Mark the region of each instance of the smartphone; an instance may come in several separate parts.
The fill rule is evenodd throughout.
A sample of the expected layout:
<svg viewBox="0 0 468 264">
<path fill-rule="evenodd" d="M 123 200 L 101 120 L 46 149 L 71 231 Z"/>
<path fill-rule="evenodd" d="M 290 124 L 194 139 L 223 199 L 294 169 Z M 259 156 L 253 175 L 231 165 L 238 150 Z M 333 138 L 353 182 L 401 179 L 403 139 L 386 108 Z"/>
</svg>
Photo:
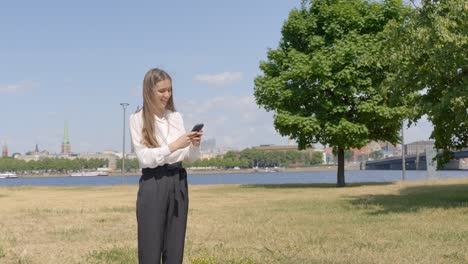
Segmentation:
<svg viewBox="0 0 468 264">
<path fill-rule="evenodd" d="M 194 132 L 198 132 L 203 128 L 204 124 L 200 123 L 201 124 L 196 124 L 192 129 L 191 131 Z"/>
</svg>

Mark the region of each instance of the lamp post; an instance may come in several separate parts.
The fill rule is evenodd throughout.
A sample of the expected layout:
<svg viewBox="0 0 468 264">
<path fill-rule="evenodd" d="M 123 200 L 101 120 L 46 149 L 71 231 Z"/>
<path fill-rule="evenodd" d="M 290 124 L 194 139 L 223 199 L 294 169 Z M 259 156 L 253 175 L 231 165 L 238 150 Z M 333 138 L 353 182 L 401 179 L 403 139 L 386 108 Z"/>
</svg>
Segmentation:
<svg viewBox="0 0 468 264">
<path fill-rule="evenodd" d="M 125 129 L 126 107 L 130 105 L 127 103 L 120 103 L 123 109 L 123 137 L 122 154 L 122 166 L 121 170 L 122 184 L 124 184 L 124 180 L 125 162 L 125 131 L 126 127 Z"/>
<path fill-rule="evenodd" d="M 406 170 L 405 153 L 405 149 L 404 132 L 404 119 L 402 122 L 401 138 L 402 140 L 402 181 L 405 181 L 406 177 Z"/>
</svg>

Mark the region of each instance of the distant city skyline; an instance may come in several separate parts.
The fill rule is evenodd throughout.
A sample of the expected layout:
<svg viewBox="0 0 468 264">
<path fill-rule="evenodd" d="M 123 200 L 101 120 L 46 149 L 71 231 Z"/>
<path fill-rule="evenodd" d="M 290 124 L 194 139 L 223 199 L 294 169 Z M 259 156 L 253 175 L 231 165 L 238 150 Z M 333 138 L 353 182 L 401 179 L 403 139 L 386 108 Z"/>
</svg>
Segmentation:
<svg viewBox="0 0 468 264">
<path fill-rule="evenodd" d="M 39 152 L 37 150 L 50 152 L 51 154 L 84 153 L 100 153 L 108 151 L 121 152 L 121 149 L 115 149 L 88 150 L 77 152 L 72 151 L 66 152 L 63 151 L 65 142 L 68 142 L 69 146 L 68 148 L 72 148 L 71 147 L 70 139 L 64 135 L 61 142 L 56 145 L 61 146 L 57 150 L 49 149 L 45 147 L 40 147 L 41 143 L 36 143 L 29 148 L 23 151 L 9 151 L 7 145 L 8 147 L 8 143 L 6 140 L 2 140 L 2 154 L 7 152 L 10 156 L 15 153 L 19 153 L 23 154 L 29 152 Z M 202 142 L 203 143 L 207 142 L 211 148 L 212 147 L 230 149 L 237 150 L 241 150 L 245 148 L 254 147 L 262 145 L 285 145 L 296 144 L 296 142 L 292 141 L 288 138 L 284 138 L 287 140 L 285 142 L 275 143 L 255 144 L 243 147 L 238 148 L 230 146 L 218 145 L 216 142 L 216 138 L 204 138 Z M 405 144 L 413 143 L 414 142 L 427 140 L 429 139 L 423 139 L 419 136 L 422 128 L 413 125 L 410 129 L 405 129 Z M 320 144 L 315 144 L 315 147 L 319 148 L 324 147 Z M 67 129 L 63 130 L 68 133 Z"/>
<path fill-rule="evenodd" d="M 273 114 L 257 106 L 253 95 L 254 79 L 260 73 L 259 62 L 266 59 L 267 48 L 276 48 L 281 38 L 281 28 L 290 11 L 300 5 L 301 0 L 285 1 L 252 1 L 242 0 L 231 2 L 209 0 L 192 2 L 151 1 L 135 2 L 95 1 L 85 0 L 76 2 L 46 0 L 42 1 L 4 1 L 0 9 L 0 30 L 4 41 L 0 42 L 0 95 L 0 140 L 6 140 L 10 153 L 31 151 L 36 144 L 52 153 L 60 153 L 63 136 L 63 123 L 68 120 L 70 142 L 73 152 L 97 152 L 107 150 L 121 151 L 122 145 L 122 111 L 120 103 L 129 103 L 128 114 L 142 106 L 141 85 L 144 74 L 150 67 L 162 67 L 173 77 L 175 107 L 182 114 L 187 131 L 196 123 L 204 123 L 205 138 L 215 138 L 217 145 L 237 149 L 264 144 L 288 144 L 288 138 L 280 136 L 273 127 Z M 428 139 L 432 126 L 424 119 L 418 126 L 406 132 L 406 142 Z M 130 151 L 130 137 L 126 130 L 126 149 Z"/>
</svg>

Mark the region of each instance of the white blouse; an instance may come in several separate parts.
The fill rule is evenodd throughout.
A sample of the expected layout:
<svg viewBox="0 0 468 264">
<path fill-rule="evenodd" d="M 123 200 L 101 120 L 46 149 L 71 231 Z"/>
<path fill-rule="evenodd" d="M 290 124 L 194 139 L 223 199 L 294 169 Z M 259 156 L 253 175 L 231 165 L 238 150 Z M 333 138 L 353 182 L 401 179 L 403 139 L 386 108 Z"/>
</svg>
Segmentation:
<svg viewBox="0 0 468 264">
<path fill-rule="evenodd" d="M 166 164 L 169 164 L 185 160 L 190 162 L 199 159 L 200 155 L 200 148 L 190 144 L 187 148 L 179 149 L 171 153 L 169 149 L 168 145 L 176 140 L 181 136 L 186 133 L 182 117 L 179 112 L 166 111 L 165 117 L 160 118 L 155 115 L 155 129 L 157 142 L 159 143 L 160 147 L 152 148 L 147 147 L 142 143 L 143 111 L 141 110 L 130 116 L 129 120 L 131 136 L 132 141 L 139 163 L 140 168 L 152 168 Z"/>
</svg>

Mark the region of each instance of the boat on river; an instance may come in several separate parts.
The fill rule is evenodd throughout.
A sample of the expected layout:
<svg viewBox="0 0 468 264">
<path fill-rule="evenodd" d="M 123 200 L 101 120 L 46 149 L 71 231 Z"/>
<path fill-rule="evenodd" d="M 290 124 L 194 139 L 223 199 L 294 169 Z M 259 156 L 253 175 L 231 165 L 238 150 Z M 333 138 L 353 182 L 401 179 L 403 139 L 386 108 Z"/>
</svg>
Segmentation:
<svg viewBox="0 0 468 264">
<path fill-rule="evenodd" d="M 18 176 L 14 173 L 10 173 L 6 172 L 8 173 L 0 173 L 0 179 L 9 178 L 18 178 Z"/>
<path fill-rule="evenodd" d="M 254 172 L 264 172 L 268 173 L 275 172 L 279 172 L 280 170 L 280 168 L 275 166 L 276 167 L 270 168 L 272 167 L 265 167 L 262 169 L 258 169 L 260 168 L 256 166 L 256 167 L 252 168 L 254 169 Z M 283 170 L 284 172 L 284 167 Z"/>
<path fill-rule="evenodd" d="M 81 172 L 71 173 L 70 176 L 75 177 L 84 177 L 89 176 L 87 177 L 98 176 L 107 176 L 110 174 L 106 171 L 79 171 Z"/>
</svg>

